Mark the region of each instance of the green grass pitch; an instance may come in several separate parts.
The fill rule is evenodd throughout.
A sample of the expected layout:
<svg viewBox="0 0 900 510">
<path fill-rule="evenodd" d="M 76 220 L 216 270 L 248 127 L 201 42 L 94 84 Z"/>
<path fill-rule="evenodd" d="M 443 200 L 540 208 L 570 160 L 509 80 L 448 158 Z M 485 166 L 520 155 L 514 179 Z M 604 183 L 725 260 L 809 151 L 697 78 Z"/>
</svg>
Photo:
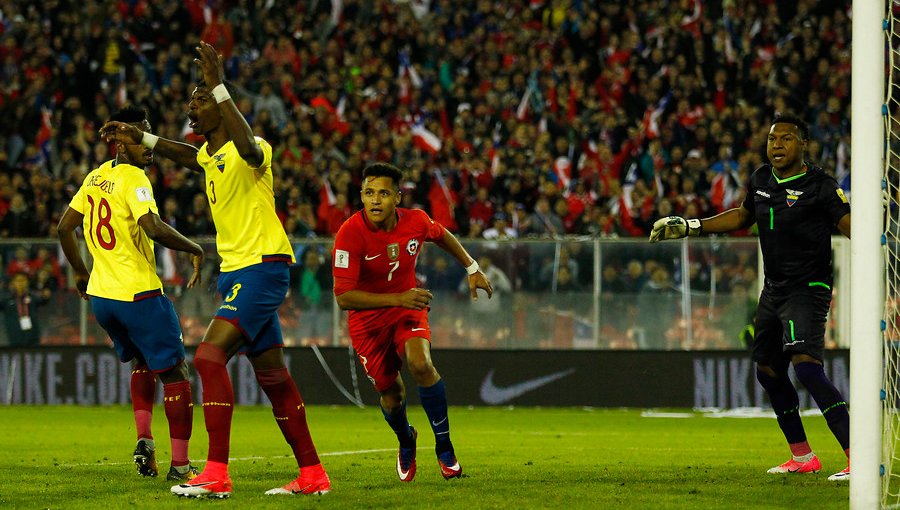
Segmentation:
<svg viewBox="0 0 900 510">
<path fill-rule="evenodd" d="M 156 509 L 204 507 L 354 509 L 358 508 L 463 509 L 597 508 L 652 509 L 847 508 L 849 486 L 826 481 L 828 475 L 845 467 L 845 458 L 820 415 L 803 418 L 810 441 L 823 463 L 823 471 L 815 475 L 767 475 L 766 469 L 787 459 L 789 454 L 774 418 L 710 418 L 694 412 L 687 418 L 643 418 L 641 411 L 558 408 L 451 408 L 452 436 L 465 477 L 447 482 L 441 478 L 433 452 L 433 438 L 421 409 L 411 409 L 411 421 L 420 431 L 417 474 L 413 483 L 400 483 L 395 472 L 396 441 L 376 408 L 311 406 L 308 410 L 310 428 L 334 488 L 325 496 L 265 496 L 263 491 L 286 483 L 296 476 L 296 465 L 268 407 L 236 407 L 232 432 L 230 469 L 235 493 L 229 501 L 202 501 L 177 498 L 168 492 L 171 485 L 163 476 L 149 480 L 138 476 L 130 459 L 136 437 L 129 407 L 0 407 L 0 508 L 149 508 Z M 156 405 L 153 424 L 161 473 L 168 471 L 169 451 L 168 430 L 161 406 Z M 195 411 L 191 457 L 200 468 L 206 456 L 207 436 L 199 407 Z"/>
</svg>

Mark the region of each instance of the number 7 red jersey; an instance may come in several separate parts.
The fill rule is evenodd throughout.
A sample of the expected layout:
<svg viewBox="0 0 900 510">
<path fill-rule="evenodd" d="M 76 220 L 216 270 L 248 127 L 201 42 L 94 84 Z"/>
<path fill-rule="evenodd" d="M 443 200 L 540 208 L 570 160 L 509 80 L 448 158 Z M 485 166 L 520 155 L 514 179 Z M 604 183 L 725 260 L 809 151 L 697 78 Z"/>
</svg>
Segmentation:
<svg viewBox="0 0 900 510">
<path fill-rule="evenodd" d="M 364 211 L 359 211 L 344 222 L 336 235 L 333 254 L 334 294 L 340 295 L 352 289 L 375 293 L 400 293 L 416 286 L 415 266 L 424 242 L 443 239 L 445 228 L 433 220 L 423 210 L 396 208 L 398 218 L 395 228 L 389 232 L 377 229 L 367 219 Z M 391 313 L 393 308 L 363 310 L 349 310 L 350 327 L 378 319 L 386 313 Z"/>
</svg>

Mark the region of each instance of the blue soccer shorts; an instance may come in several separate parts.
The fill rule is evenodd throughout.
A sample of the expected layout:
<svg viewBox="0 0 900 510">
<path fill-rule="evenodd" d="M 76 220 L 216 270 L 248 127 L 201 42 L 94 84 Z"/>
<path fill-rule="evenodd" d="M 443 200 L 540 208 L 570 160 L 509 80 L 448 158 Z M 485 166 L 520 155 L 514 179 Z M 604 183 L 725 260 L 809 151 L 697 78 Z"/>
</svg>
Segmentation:
<svg viewBox="0 0 900 510">
<path fill-rule="evenodd" d="M 135 358 L 142 359 L 153 372 L 165 372 L 177 366 L 185 357 L 185 353 L 179 320 L 172 302 L 165 296 L 159 293 L 137 301 L 129 302 L 91 296 L 91 303 L 96 320 L 112 339 L 119 358 L 123 362 L 128 362 Z"/>
<path fill-rule="evenodd" d="M 270 349 L 283 346 L 283 338 L 277 311 L 285 299 L 289 286 L 289 266 L 282 262 L 264 262 L 234 271 L 221 273 L 218 278 L 217 285 L 219 293 L 223 296 L 223 301 L 213 318 L 229 322 L 243 334 L 247 343 L 240 352 L 252 356 L 260 354 Z"/>
</svg>

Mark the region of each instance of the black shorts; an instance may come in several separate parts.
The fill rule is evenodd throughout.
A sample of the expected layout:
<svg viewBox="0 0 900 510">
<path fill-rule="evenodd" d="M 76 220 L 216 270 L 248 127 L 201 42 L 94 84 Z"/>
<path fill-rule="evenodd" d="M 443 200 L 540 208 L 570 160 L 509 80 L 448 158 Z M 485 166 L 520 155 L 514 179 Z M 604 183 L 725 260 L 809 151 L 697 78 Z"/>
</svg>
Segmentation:
<svg viewBox="0 0 900 510">
<path fill-rule="evenodd" d="M 778 371 L 787 370 L 792 354 L 806 354 L 818 360 L 823 360 L 824 340 L 827 314 L 830 307 L 832 293 L 830 289 L 822 286 L 807 287 L 777 292 L 767 288 L 761 294 L 755 320 L 755 336 L 752 349 L 752 360 L 760 364 L 767 365 Z"/>
</svg>

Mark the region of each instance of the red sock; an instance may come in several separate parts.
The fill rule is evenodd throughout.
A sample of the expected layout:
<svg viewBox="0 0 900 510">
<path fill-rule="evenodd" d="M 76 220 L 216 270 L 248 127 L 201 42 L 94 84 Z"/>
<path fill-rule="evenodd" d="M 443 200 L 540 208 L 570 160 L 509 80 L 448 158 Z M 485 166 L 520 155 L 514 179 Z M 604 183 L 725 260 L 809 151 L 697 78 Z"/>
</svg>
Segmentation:
<svg viewBox="0 0 900 510">
<path fill-rule="evenodd" d="M 189 464 L 188 449 L 188 442 L 191 436 L 192 429 L 193 407 L 190 383 L 187 380 L 164 385 L 164 406 L 169 425 L 172 448 L 172 466 L 181 466 Z"/>
<path fill-rule="evenodd" d="M 802 442 L 788 444 L 793 456 L 800 457 L 812 453 L 811 448 L 806 440 Z"/>
<path fill-rule="evenodd" d="M 208 343 L 201 343 L 196 352 L 194 359 L 194 365 L 201 378 L 203 409 L 209 440 L 208 460 L 227 465 L 230 445 L 230 431 L 233 412 L 234 398 L 233 388 L 226 368 L 227 358 L 224 351 L 217 347 Z"/>
<path fill-rule="evenodd" d="M 278 369 L 262 370 L 255 372 L 258 382 L 272 403 L 274 416 L 285 438 L 291 447 L 300 468 L 321 464 L 308 428 L 305 408 L 302 398 L 287 369 L 283 367 Z"/>
<path fill-rule="evenodd" d="M 136 426 L 137 439 L 145 438 L 149 439 L 153 439 L 151 431 L 153 400 L 155 400 L 156 380 L 155 374 L 143 363 L 137 363 L 133 369 L 131 374 L 130 387 L 134 417 Z"/>
</svg>

